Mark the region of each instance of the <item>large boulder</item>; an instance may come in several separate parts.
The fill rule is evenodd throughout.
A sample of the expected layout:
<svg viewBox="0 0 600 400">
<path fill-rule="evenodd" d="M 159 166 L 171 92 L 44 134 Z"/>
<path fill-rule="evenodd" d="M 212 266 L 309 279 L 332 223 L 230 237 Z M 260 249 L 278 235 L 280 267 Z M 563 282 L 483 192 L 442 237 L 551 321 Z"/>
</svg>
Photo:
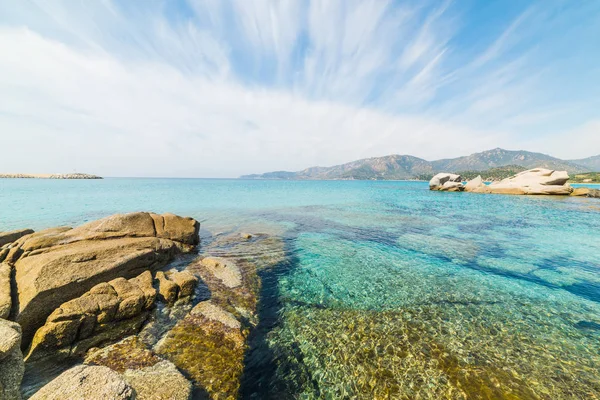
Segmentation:
<svg viewBox="0 0 600 400">
<path fill-rule="evenodd" d="M 462 183 L 462 177 L 459 175 L 448 173 L 439 173 L 430 180 L 429 185 L 430 190 L 447 191 L 461 191 L 465 189 Z"/>
<path fill-rule="evenodd" d="M 163 266 L 179 252 L 191 250 L 198 241 L 199 223 L 193 219 L 180 217 L 170 214 L 159 215 L 142 212 L 122 215 L 115 215 L 74 228 L 55 228 L 27 235 L 14 242 L 6 260 L 15 264 L 15 279 L 18 290 L 18 305 L 14 318 L 23 327 L 23 344 L 28 344 L 36 331 L 50 314 L 64 302 L 80 296 L 96 285 L 119 277 L 129 279 L 147 270 L 155 270 Z"/>
<path fill-rule="evenodd" d="M 132 400 L 136 398 L 135 392 L 129 384 L 116 372 L 106 367 L 100 366 L 90 366 L 80 365 L 67 370 L 49 383 L 43 387 L 30 398 L 32 400 L 87 400 L 91 399 L 118 400 Z"/>
<path fill-rule="evenodd" d="M 567 171 L 557 171 L 540 168 L 536 168 L 530 170 L 524 171 L 501 181 L 487 186 L 483 185 L 471 191 L 481 193 L 512 194 L 523 195 L 570 195 L 573 190 L 567 183 L 569 177 Z"/>
<path fill-rule="evenodd" d="M 0 399 L 20 399 L 20 387 L 25 368 L 23 358 L 20 347 L 21 341 L 21 327 L 16 323 L 2 319 L 0 319 Z"/>
<path fill-rule="evenodd" d="M 137 277 L 129 280 L 121 278 L 97 285 L 80 297 L 76 298 L 64 303 L 47 318 L 46 322 L 35 334 L 31 344 L 27 359 L 41 357 L 60 349 L 66 355 L 80 355 L 91 347 L 104 342 L 118 340 L 123 334 L 136 332 L 144 320 L 145 312 L 153 306 L 156 298 L 156 291 L 152 286 L 152 274 L 147 271 Z"/>
<path fill-rule="evenodd" d="M 135 390 L 136 394 L 136 400 L 153 400 L 158 399 L 181 400 L 187 400 L 192 398 L 192 385 L 177 369 L 174 364 L 168 361 L 162 361 L 154 365 L 138 369 L 129 369 L 122 373 L 124 378 Z"/>
<path fill-rule="evenodd" d="M 480 175 L 475 178 L 467 182 L 465 186 L 465 191 L 469 192 L 477 189 L 485 185 L 481 176 Z"/>
<path fill-rule="evenodd" d="M 1 247 L 9 243 L 13 242 L 22 237 L 29 234 L 33 233 L 34 231 L 30 229 L 21 229 L 23 230 L 19 230 L 7 232 L 0 232 L 0 247 Z"/>
</svg>

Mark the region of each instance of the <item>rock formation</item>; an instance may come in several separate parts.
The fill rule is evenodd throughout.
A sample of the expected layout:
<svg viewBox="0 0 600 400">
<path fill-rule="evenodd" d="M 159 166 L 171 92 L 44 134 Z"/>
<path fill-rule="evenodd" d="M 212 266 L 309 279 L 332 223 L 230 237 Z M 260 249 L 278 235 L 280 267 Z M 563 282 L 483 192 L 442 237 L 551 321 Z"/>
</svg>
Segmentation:
<svg viewBox="0 0 600 400">
<path fill-rule="evenodd" d="M 20 399 L 20 386 L 23 376 L 25 368 L 23 358 L 20 347 L 21 343 L 21 329 L 19 325 L 13 322 L 2 319 L 0 319 L 0 399 Z"/>
<path fill-rule="evenodd" d="M 481 182 L 479 186 L 471 185 L 468 191 L 479 193 L 514 194 L 521 195 L 569 195 L 573 190 L 567 183 L 569 177 L 566 171 L 556 171 L 540 168 L 536 168 L 519 173 L 512 177 L 503 180 L 499 182 L 486 185 Z"/>
<path fill-rule="evenodd" d="M 0 232 L 0 247 L 1 247 L 7 244 L 15 241 L 25 235 L 33 233 L 34 231 L 30 229 L 21 229 L 23 230 L 19 230 L 7 232 Z"/>
<path fill-rule="evenodd" d="M 252 252 L 257 256 L 234 258 L 205 256 L 180 258 L 169 267 L 165 266 L 176 254 L 191 250 L 198 241 L 198 222 L 168 214 L 135 213 L 110 217 L 74 228 L 60 227 L 14 237 L 0 248 L 4 261 L 0 263 L 0 313 L 18 322 L 0 319 L 0 399 L 19 399 L 21 390 L 33 399 L 173 399 L 189 400 L 193 393 L 212 398 L 234 398 L 238 395 L 250 331 L 258 324 L 257 307 L 260 284 L 256 266 L 268 267 L 280 261 L 275 255 L 284 250 L 282 243 L 259 233 L 250 237 L 238 233 L 214 240 L 206 249 L 212 254 L 249 254 L 247 248 L 276 247 L 276 251 Z M 45 372 L 38 375 L 37 368 L 51 363 L 65 369 L 77 362 L 85 363 L 66 370 L 56 370 L 53 381 Z M 22 330 L 30 335 L 27 343 L 22 341 Z M 27 384 L 20 388 L 24 373 Z M 27 349 L 27 356 L 23 359 L 22 348 Z"/>
<path fill-rule="evenodd" d="M 161 361 L 154 365 L 138 369 L 129 369 L 123 372 L 123 378 L 136 391 L 136 400 L 151 400 L 158 399 L 181 400 L 189 400 L 192 395 L 192 385 L 178 370 L 173 363 L 166 361 Z"/>
<path fill-rule="evenodd" d="M 429 183 L 430 190 L 445 191 L 460 191 L 464 190 L 464 186 L 462 183 L 462 176 L 448 173 L 439 173 L 432 178 Z"/>
<path fill-rule="evenodd" d="M 35 333 L 27 358 L 36 358 L 61 349 L 65 355 L 80 355 L 90 348 L 104 342 L 119 339 L 127 334 L 136 333 L 145 319 L 148 310 L 153 306 L 156 298 L 156 291 L 152 285 L 152 276 L 149 270 L 139 276 L 129 280 L 118 278 L 106 283 L 97 284 L 91 290 L 80 297 L 64 303 L 48 317 L 45 324 Z"/>
<path fill-rule="evenodd" d="M 12 305 L 11 290 L 12 268 L 11 264 L 0 262 L 0 319 L 6 319 L 9 317 Z"/>
<path fill-rule="evenodd" d="M 587 187 L 577 187 L 579 188 L 574 188 L 572 194 L 571 192 L 571 196 L 587 197 L 592 198 L 600 198 L 600 190 L 596 189 L 592 189 Z"/>
<path fill-rule="evenodd" d="M 106 367 L 100 366 L 92 366 L 78 365 L 66 371 L 42 388 L 29 399 L 34 400 L 87 400 L 91 399 L 120 400 L 132 400 L 136 399 L 135 392 L 131 386 L 116 372 Z"/>
<path fill-rule="evenodd" d="M 115 215 L 74 228 L 54 228 L 26 235 L 3 247 L 9 250 L 4 259 L 15 267 L 15 282 L 18 289 L 18 301 L 14 311 L 14 319 L 23 327 L 23 341 L 25 345 L 29 344 L 35 332 L 52 312 L 63 303 L 82 295 L 96 285 L 118 278 L 132 278 L 147 270 L 154 271 L 163 266 L 177 254 L 191 250 L 198 242 L 199 223 L 193 219 L 180 217 L 170 214 L 159 215 L 150 213 L 140 212 L 131 214 Z"/>
</svg>

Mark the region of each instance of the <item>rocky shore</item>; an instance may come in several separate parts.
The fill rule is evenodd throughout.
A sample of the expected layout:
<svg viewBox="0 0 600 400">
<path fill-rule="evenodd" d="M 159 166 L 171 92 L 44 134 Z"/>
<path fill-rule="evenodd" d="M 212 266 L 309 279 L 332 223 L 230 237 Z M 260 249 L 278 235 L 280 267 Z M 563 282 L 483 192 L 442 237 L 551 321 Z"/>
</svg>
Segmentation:
<svg viewBox="0 0 600 400">
<path fill-rule="evenodd" d="M 463 178 L 459 175 L 448 173 L 439 173 L 432 178 L 429 183 L 430 190 L 441 191 L 468 192 L 494 194 L 523 195 L 551 195 L 593 197 L 600 198 L 600 190 L 582 187 L 578 188 L 571 187 L 568 182 L 569 176 L 566 171 L 558 171 L 541 168 L 536 168 L 524 171 L 515 175 L 497 182 L 486 185 L 480 175 L 464 184 Z"/>
<path fill-rule="evenodd" d="M 15 174 L 0 174 L 0 179 L 6 178 L 7 179 L 11 178 L 12 179 L 103 179 L 102 177 L 94 175 L 82 173 L 58 174 L 25 174 L 17 173 Z"/>
<path fill-rule="evenodd" d="M 225 248 L 235 256 L 238 246 L 259 246 L 270 239 L 265 235 L 237 234 L 216 236 L 198 252 L 200 224 L 196 220 L 169 214 L 140 212 L 112 216 L 74 228 L 61 227 L 35 232 L 28 230 L 0 233 L 0 399 L 87 399 L 91 398 L 144 399 L 237 398 L 248 336 L 257 323 L 257 300 L 260 283 L 257 272 L 257 263 L 265 260 L 228 257 Z M 51 374 L 42 373 L 51 364 Z"/>
</svg>

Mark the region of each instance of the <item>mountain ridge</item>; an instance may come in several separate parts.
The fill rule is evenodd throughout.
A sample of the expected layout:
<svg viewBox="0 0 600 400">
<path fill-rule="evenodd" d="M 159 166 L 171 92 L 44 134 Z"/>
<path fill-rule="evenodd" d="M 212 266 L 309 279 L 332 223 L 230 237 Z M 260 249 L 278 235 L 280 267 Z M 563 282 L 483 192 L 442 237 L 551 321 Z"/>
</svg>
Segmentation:
<svg viewBox="0 0 600 400">
<path fill-rule="evenodd" d="M 507 166 L 517 166 L 527 168 L 541 167 L 558 170 L 565 170 L 570 173 L 576 173 L 593 172 L 600 169 L 600 155 L 578 160 L 564 160 L 541 153 L 532 152 L 521 150 L 507 150 L 498 148 L 455 158 L 430 161 L 410 155 L 402 155 L 394 154 L 386 156 L 366 158 L 328 167 L 310 167 L 300 171 L 277 171 L 260 174 L 243 175 L 239 179 L 273 179 L 296 180 L 389 180 L 426 179 L 436 173 L 442 172 L 481 171 Z M 574 161 L 581 161 L 581 164 Z"/>
</svg>

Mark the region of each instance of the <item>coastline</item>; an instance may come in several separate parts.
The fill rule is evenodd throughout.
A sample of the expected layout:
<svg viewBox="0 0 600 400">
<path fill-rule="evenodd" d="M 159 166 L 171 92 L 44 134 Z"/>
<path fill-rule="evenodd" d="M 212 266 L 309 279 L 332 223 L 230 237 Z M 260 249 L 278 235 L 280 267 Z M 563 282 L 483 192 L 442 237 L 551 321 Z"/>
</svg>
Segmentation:
<svg viewBox="0 0 600 400">
<path fill-rule="evenodd" d="M 7 173 L 3 174 L 0 174 L 0 179 L 103 179 L 102 177 L 90 174 L 80 173 L 56 174 L 35 174 L 13 173 Z"/>
</svg>

